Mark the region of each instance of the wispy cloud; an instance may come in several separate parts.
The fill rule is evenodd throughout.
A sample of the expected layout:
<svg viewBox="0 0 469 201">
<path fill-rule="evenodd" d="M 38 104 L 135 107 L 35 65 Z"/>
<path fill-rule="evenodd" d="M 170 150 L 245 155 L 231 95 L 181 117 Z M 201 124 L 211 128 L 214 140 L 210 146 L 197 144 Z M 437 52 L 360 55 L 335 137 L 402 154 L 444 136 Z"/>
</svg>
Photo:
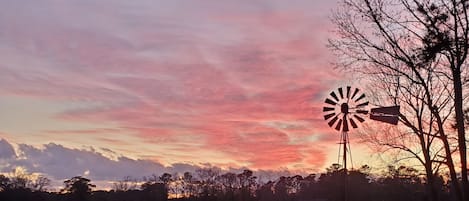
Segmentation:
<svg viewBox="0 0 469 201">
<path fill-rule="evenodd" d="M 94 144 L 101 144 L 105 147 L 117 147 L 123 152 L 148 160 L 156 158 L 164 164 L 190 160 L 267 169 L 280 167 L 319 168 L 325 165 L 327 150 L 314 147 L 324 147 L 332 140 L 324 134 L 331 133 L 321 120 L 322 94 L 341 79 L 341 75 L 331 69 L 328 62 L 331 58 L 324 45 L 329 24 L 325 17 L 332 3 L 328 1 L 295 1 L 287 3 L 280 1 L 252 1 L 236 4 L 218 1 L 177 3 L 165 1 L 102 1 L 78 1 L 58 2 L 51 0 L 46 3 L 9 1 L 0 10 L 0 23 L 6 26 L 0 33 L 0 71 L 0 95 L 27 99 L 39 99 L 60 104 L 79 103 L 48 117 L 64 122 L 97 124 L 96 128 L 89 128 L 55 129 L 56 125 L 49 125 L 47 130 L 31 130 L 28 134 L 45 136 L 43 143 L 58 141 L 73 144 L 78 135 L 91 138 Z M 63 154 L 71 154 L 61 144 L 48 144 L 43 151 L 23 145 L 33 160 L 55 160 L 41 158 L 46 150 L 61 150 Z M 102 160 L 101 156 L 86 151 L 72 150 L 93 162 Z M 71 160 L 69 165 L 76 165 L 77 173 L 86 168 Z M 143 161 L 139 164 L 160 168 L 160 164 Z M 40 171 L 64 171 L 48 166 Z M 106 177 L 106 168 L 94 171 Z M 108 160 L 109 166 L 116 165 L 116 161 Z M 59 159 L 70 157 L 60 154 Z M 105 128 L 97 125 L 106 124 Z"/>
</svg>

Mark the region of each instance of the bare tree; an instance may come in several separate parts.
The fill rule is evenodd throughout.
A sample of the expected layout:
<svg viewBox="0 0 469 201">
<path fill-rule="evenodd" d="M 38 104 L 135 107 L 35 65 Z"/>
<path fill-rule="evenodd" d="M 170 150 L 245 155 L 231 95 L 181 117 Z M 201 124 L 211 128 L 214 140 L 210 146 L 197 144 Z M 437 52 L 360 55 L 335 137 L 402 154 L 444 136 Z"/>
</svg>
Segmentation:
<svg viewBox="0 0 469 201">
<path fill-rule="evenodd" d="M 129 176 L 127 176 L 123 178 L 123 179 L 113 183 L 113 190 L 118 191 L 126 191 L 133 190 L 137 189 L 138 185 L 138 180 L 133 178 Z"/>
<path fill-rule="evenodd" d="M 467 15 L 468 2 L 464 0 L 460 1 L 454 0 L 400 0 L 396 1 L 384 0 L 343 0 L 343 10 L 339 10 L 333 17 L 339 39 L 331 40 L 331 48 L 338 53 L 340 66 L 380 79 L 374 82 L 382 85 L 382 89 L 392 89 L 381 93 L 397 103 L 407 105 L 407 113 L 403 112 L 400 119 L 415 136 L 421 149 L 421 155 L 409 149 L 407 145 L 394 147 L 411 152 L 425 166 L 427 177 L 430 180 L 433 174 L 434 162 L 442 162 L 448 167 L 455 196 L 460 200 L 466 200 L 465 192 L 468 192 L 466 151 L 462 104 L 463 96 L 462 86 L 467 79 L 466 74 L 465 62 L 468 49 L 468 42 L 469 21 Z M 454 138 L 457 145 L 457 149 L 452 148 L 453 137 L 449 128 L 449 117 L 451 113 L 455 113 L 456 119 L 457 134 Z M 455 151 L 459 151 L 459 160 L 461 164 L 462 186 L 461 190 L 457 177 L 453 155 Z M 444 160 L 438 160 L 431 155 L 433 149 L 434 156 L 441 156 L 440 151 L 444 152 Z"/>
<path fill-rule="evenodd" d="M 184 185 L 185 197 L 191 197 L 195 195 L 196 188 L 195 183 L 193 176 L 191 172 L 185 172 L 182 177 Z"/>
<path fill-rule="evenodd" d="M 45 188 L 51 184 L 51 180 L 44 176 L 40 175 L 39 174 L 31 183 L 31 188 L 36 191 L 44 191 L 48 190 Z"/>
<path fill-rule="evenodd" d="M 255 192 L 257 185 L 256 186 L 256 181 L 257 177 L 253 175 L 253 171 L 249 170 L 250 169 L 246 169 L 241 173 L 237 174 L 237 175 L 239 186 L 241 200 L 248 200 L 252 197 Z"/>
<path fill-rule="evenodd" d="M 227 172 L 227 173 L 221 175 L 217 177 L 217 180 L 219 184 L 220 184 L 225 195 L 227 200 L 233 200 L 235 196 L 235 190 L 239 187 L 236 174 L 231 172 Z"/>
<path fill-rule="evenodd" d="M 177 199 L 184 196 L 185 193 L 184 188 L 185 184 L 183 176 L 181 176 L 176 173 L 173 173 L 174 177 L 171 181 L 169 187 L 170 185 L 170 190 L 175 197 Z"/>
<path fill-rule="evenodd" d="M 377 129 L 375 125 L 367 125 L 363 132 L 363 139 L 370 144 L 375 145 L 374 148 L 382 153 L 386 151 L 392 151 L 400 156 L 399 160 L 414 159 L 423 166 L 427 179 L 427 191 L 431 198 L 437 199 L 437 191 L 434 182 L 439 173 L 441 166 L 447 162 L 446 157 L 443 157 L 446 145 L 450 145 L 450 141 L 441 142 L 438 138 L 439 135 L 437 119 L 426 104 L 427 96 L 425 88 L 391 73 L 386 73 L 376 74 L 370 78 L 372 90 L 375 98 L 374 102 L 384 105 L 396 104 L 401 106 L 400 121 L 403 123 L 398 127 L 388 127 L 381 125 Z M 451 113 L 451 109 L 447 110 L 450 98 L 444 95 L 447 88 L 435 88 L 444 84 L 436 75 L 429 73 L 428 72 L 424 80 L 431 89 L 433 100 L 439 108 L 433 108 L 440 110 L 439 115 L 443 117 L 441 124 L 445 125 L 447 120 Z M 448 147 L 450 152 L 456 149 Z M 456 176 L 455 171 L 453 175 Z"/>
<path fill-rule="evenodd" d="M 200 179 L 202 195 L 206 197 L 215 195 L 216 188 L 216 178 L 220 175 L 221 169 L 214 167 L 209 167 L 205 168 L 200 168 L 195 171 Z"/>
</svg>

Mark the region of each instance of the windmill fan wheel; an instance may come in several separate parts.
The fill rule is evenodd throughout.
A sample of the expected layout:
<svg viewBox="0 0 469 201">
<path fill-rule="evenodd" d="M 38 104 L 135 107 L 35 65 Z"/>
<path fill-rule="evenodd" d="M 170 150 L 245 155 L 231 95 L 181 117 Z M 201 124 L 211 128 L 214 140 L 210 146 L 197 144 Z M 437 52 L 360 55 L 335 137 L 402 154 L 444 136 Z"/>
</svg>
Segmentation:
<svg viewBox="0 0 469 201">
<path fill-rule="evenodd" d="M 323 107 L 324 117 L 330 127 L 335 129 L 339 131 L 345 132 L 349 131 L 350 125 L 353 129 L 358 127 L 357 123 L 361 123 L 365 121 L 364 116 L 368 114 L 368 110 L 365 110 L 369 103 L 366 99 L 365 93 L 360 92 L 359 88 L 353 88 L 350 86 L 342 87 L 330 93 L 328 98 L 325 99 L 325 106 Z"/>
</svg>

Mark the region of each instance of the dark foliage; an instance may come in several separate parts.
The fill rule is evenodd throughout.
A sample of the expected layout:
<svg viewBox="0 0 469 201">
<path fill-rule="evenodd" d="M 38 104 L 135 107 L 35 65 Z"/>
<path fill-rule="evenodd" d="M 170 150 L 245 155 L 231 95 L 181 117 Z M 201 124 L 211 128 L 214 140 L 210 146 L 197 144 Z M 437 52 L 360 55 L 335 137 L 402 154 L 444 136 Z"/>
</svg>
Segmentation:
<svg viewBox="0 0 469 201">
<path fill-rule="evenodd" d="M 92 188 L 96 187 L 95 185 L 91 184 L 89 179 L 79 176 L 77 176 L 72 178 L 65 181 L 64 182 L 65 188 L 61 191 L 67 193 L 68 197 L 72 200 L 81 201 L 85 201 L 89 199 L 91 195 L 92 191 Z"/>
<path fill-rule="evenodd" d="M 384 201 L 405 200 L 427 200 L 425 193 L 425 179 L 421 177 L 415 169 L 403 166 L 399 167 L 389 166 L 387 172 L 381 176 L 371 176 L 368 172 L 369 167 L 356 170 L 348 171 L 346 179 L 344 179 L 344 171 L 335 166 L 331 166 L 326 173 L 318 175 L 314 174 L 304 177 L 299 175 L 291 176 L 283 176 L 274 181 L 270 181 L 260 184 L 252 171 L 246 170 L 238 174 L 229 172 L 222 174 L 216 170 L 199 170 L 200 180 L 191 177 L 192 173 L 186 172 L 183 176 L 171 175 L 166 173 L 159 177 L 153 176 L 154 179 L 147 179 L 138 189 L 103 191 L 92 191 L 94 186 L 89 179 L 82 177 L 74 177 L 64 182 L 65 188 L 60 192 L 49 192 L 36 190 L 15 184 L 16 180 L 12 180 L 0 174 L 0 200 L 11 201 L 108 201 L 167 201 L 169 196 L 171 200 L 188 201 L 321 201 L 334 201 L 342 200 L 343 187 L 347 189 L 347 200 L 354 201 L 380 200 Z M 437 187 L 441 200 L 452 200 L 447 191 L 449 187 L 445 183 L 441 176 Z"/>
</svg>

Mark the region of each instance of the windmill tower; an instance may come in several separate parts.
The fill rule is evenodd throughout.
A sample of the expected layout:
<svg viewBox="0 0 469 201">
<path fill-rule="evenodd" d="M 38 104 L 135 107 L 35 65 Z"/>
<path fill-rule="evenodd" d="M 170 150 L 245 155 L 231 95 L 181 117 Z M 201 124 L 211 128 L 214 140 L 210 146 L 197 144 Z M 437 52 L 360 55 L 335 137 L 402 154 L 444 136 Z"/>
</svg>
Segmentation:
<svg viewBox="0 0 469 201">
<path fill-rule="evenodd" d="M 358 123 L 363 123 L 368 115 L 370 119 L 396 125 L 398 124 L 399 106 L 383 107 L 374 108 L 368 111 L 367 108 L 370 102 L 366 100 L 366 95 L 357 88 L 352 88 L 350 85 L 344 88 L 340 87 L 336 91 L 332 91 L 329 95 L 329 97 L 325 99 L 326 106 L 323 107 L 324 117 L 330 127 L 340 132 L 341 135 L 340 144 L 342 148 L 342 156 L 344 171 L 343 200 L 347 200 L 347 154 L 350 148 L 348 132 L 350 131 L 350 127 L 354 128 L 358 128 Z"/>
</svg>

